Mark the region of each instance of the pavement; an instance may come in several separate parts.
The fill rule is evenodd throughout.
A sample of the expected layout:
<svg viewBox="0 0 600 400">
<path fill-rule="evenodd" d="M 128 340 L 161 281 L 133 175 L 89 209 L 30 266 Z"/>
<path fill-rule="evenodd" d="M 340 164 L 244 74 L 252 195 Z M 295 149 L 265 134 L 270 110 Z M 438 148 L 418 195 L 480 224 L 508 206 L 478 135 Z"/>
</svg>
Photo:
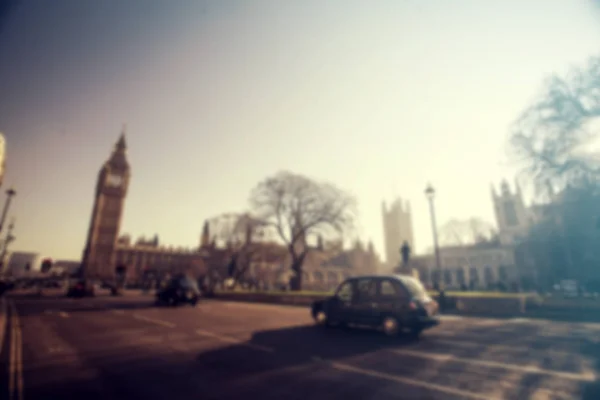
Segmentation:
<svg viewBox="0 0 600 400">
<path fill-rule="evenodd" d="M 440 326 L 426 332 L 421 340 L 405 338 L 387 338 L 376 332 L 345 329 L 330 329 L 313 326 L 308 308 L 205 300 L 195 307 L 155 308 L 151 296 L 98 297 L 86 299 L 70 299 L 53 296 L 39 298 L 12 294 L 3 303 L 0 299 L 0 329 L 2 325 L 2 307 L 6 308 L 6 330 L 0 356 L 0 399 L 12 400 L 82 398 L 87 400 L 104 399 L 298 399 L 378 399 L 600 399 L 600 381 L 596 378 L 600 365 L 600 323 L 569 323 L 519 318 L 495 319 L 445 316 Z"/>
</svg>

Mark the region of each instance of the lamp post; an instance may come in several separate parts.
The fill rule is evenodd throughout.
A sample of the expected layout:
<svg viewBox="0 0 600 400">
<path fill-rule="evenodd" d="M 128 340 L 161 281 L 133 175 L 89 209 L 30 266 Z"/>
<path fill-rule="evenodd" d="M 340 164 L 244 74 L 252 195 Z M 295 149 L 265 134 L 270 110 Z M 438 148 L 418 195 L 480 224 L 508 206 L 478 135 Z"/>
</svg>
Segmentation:
<svg viewBox="0 0 600 400">
<path fill-rule="evenodd" d="M 436 268 L 438 272 L 438 279 L 442 280 L 441 279 L 441 267 L 439 247 L 438 242 L 437 225 L 435 215 L 434 202 L 435 190 L 430 183 L 425 190 L 426 196 L 429 202 L 432 227 L 433 238 L 436 264 Z"/>
<path fill-rule="evenodd" d="M 16 195 L 16 191 L 11 187 L 6 191 L 7 197 L 2 214 L 0 218 L 0 232 L 2 231 L 5 221 L 11 202 L 12 198 Z"/>
</svg>

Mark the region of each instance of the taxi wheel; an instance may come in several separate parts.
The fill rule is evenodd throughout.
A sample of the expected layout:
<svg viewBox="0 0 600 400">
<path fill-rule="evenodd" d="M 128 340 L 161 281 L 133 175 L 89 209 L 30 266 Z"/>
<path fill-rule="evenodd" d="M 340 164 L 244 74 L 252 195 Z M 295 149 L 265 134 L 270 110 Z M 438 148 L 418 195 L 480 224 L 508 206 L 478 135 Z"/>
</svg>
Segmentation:
<svg viewBox="0 0 600 400">
<path fill-rule="evenodd" d="M 319 310 L 315 312 L 313 318 L 314 316 L 315 323 L 320 326 L 329 326 L 328 318 L 326 312 L 323 310 Z"/>
<path fill-rule="evenodd" d="M 400 327 L 399 323 L 397 319 L 393 317 L 385 317 L 382 322 L 382 329 L 385 335 L 388 336 L 397 336 L 400 330 Z"/>
</svg>

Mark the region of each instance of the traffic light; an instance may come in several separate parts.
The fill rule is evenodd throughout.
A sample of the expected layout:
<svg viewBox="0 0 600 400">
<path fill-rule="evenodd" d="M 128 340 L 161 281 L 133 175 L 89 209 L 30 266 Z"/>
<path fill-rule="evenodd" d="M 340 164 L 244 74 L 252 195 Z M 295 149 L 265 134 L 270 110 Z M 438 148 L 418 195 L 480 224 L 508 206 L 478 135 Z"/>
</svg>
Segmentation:
<svg viewBox="0 0 600 400">
<path fill-rule="evenodd" d="M 44 259 L 42 262 L 41 267 L 41 271 L 42 273 L 46 273 L 49 272 L 52 267 L 52 260 L 50 259 Z"/>
</svg>

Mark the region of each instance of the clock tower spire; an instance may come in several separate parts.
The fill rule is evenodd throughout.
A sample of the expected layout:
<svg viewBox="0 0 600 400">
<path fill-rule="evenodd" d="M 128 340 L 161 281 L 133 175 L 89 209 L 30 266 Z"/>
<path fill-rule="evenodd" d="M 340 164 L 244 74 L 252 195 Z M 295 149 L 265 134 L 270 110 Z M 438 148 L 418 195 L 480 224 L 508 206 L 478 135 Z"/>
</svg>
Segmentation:
<svg viewBox="0 0 600 400">
<path fill-rule="evenodd" d="M 92 278 L 110 280 L 115 277 L 115 253 L 124 206 L 130 175 L 130 167 L 126 155 L 125 126 L 121 135 L 108 159 L 102 166 L 98 174 L 93 208 L 82 264 L 82 272 L 85 278 Z"/>
</svg>

